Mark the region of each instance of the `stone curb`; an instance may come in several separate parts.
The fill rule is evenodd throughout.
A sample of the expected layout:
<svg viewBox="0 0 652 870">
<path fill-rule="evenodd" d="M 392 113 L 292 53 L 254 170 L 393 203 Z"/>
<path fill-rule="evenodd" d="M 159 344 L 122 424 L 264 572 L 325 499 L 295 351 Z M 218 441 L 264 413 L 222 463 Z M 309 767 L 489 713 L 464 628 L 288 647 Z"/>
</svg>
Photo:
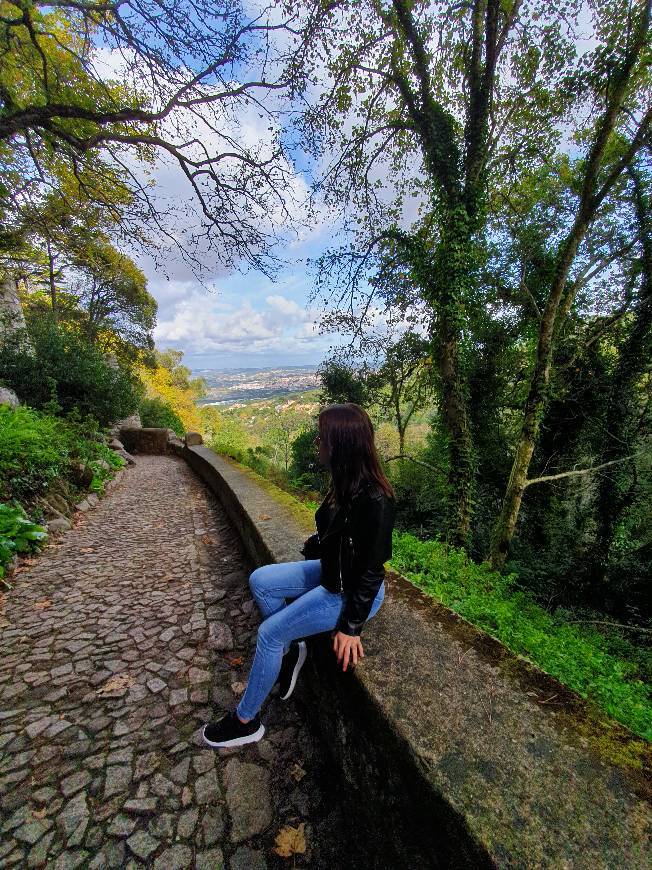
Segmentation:
<svg viewBox="0 0 652 870">
<path fill-rule="evenodd" d="M 386 601 L 364 632 L 365 658 L 352 673 L 337 672 L 327 635 L 311 638 L 311 656 L 296 691 L 332 753 L 344 781 L 343 801 L 350 805 L 351 835 L 364 844 L 370 867 L 500 867 L 647 868 L 652 863 L 651 842 L 650 780 L 626 758 L 646 761 L 644 743 L 619 724 L 591 710 L 579 696 L 443 606 L 428 598 L 397 573 L 388 571 Z M 290 513 L 235 464 L 201 445 L 178 451 L 220 499 L 255 564 L 298 560 L 306 533 Z M 615 751 L 624 759 L 622 765 L 613 761 Z"/>
</svg>

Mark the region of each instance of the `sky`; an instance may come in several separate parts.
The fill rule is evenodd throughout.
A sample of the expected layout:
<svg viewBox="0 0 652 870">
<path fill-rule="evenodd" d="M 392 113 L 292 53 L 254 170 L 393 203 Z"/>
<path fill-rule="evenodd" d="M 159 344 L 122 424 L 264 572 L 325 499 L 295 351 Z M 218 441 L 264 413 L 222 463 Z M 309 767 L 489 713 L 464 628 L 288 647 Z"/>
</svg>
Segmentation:
<svg viewBox="0 0 652 870">
<path fill-rule="evenodd" d="M 148 289 L 159 305 L 154 338 L 159 349 L 173 348 L 184 352 L 184 364 L 193 369 L 318 365 L 327 355 L 329 347 L 338 339 L 319 332 L 320 309 L 308 302 L 312 281 L 306 262 L 306 258 L 319 256 L 327 244 L 329 233 L 318 229 L 301 241 L 278 246 L 277 254 L 284 263 L 273 279 L 253 269 L 225 269 L 218 264 L 200 281 L 187 265 L 170 255 L 162 270 L 152 257 L 137 253 L 135 259 L 148 277 Z M 161 195 L 192 197 L 183 177 L 166 172 L 157 180 Z"/>
<path fill-rule="evenodd" d="M 148 289 L 159 305 L 154 337 L 158 349 L 172 348 L 184 352 L 183 363 L 194 370 L 319 365 L 338 346 L 349 343 L 349 338 L 319 329 L 324 305 L 309 302 L 315 280 L 306 260 L 314 260 L 330 246 L 341 243 L 339 218 L 327 213 L 323 205 L 317 205 L 317 218 L 311 230 L 298 219 L 300 238 L 286 230 L 281 215 L 261 214 L 260 225 L 288 239 L 273 250 L 282 265 L 273 279 L 253 269 L 235 268 L 228 270 L 206 254 L 202 279 L 173 251 L 162 259 L 137 248 L 128 251 L 148 278 Z M 259 113 L 257 106 L 238 106 L 236 118 L 226 115 L 212 128 L 192 115 L 182 137 L 172 125 L 185 121 L 178 111 L 167 133 L 172 142 L 199 140 L 210 153 L 219 153 L 225 146 L 215 131 L 224 132 L 246 147 L 266 149 L 275 132 L 287 138 L 279 120 Z M 180 240 L 184 222 L 187 229 L 198 222 L 198 205 L 187 179 L 172 158 L 162 151 L 157 154 L 155 168 L 149 172 L 157 184 L 150 196 L 160 204 L 159 213 L 178 211 L 169 223 L 174 227 L 174 235 Z M 310 192 L 312 163 L 307 155 L 296 149 L 292 152 L 293 165 L 287 164 L 290 210 L 297 219 Z M 125 80 L 124 54 L 100 45 L 94 63 L 98 73 L 119 81 Z M 135 177 L 145 180 L 142 164 L 123 156 Z M 384 322 L 382 311 L 373 309 L 368 312 L 375 327 Z M 273 91 L 257 96 L 267 105 L 277 98 Z M 248 69 L 242 70 L 243 80 L 262 78 Z M 245 0 L 253 15 L 257 10 L 258 0 Z"/>
<path fill-rule="evenodd" d="M 184 363 L 193 369 L 318 365 L 326 355 L 334 336 L 319 334 L 319 310 L 308 302 L 311 280 L 303 260 L 320 252 L 325 244 L 319 236 L 294 249 L 282 248 L 280 253 L 296 261 L 284 266 L 273 280 L 252 269 L 225 271 L 217 266 L 213 275 L 201 282 L 182 264 L 166 262 L 167 278 L 149 257 L 138 259 L 148 278 L 148 287 L 159 306 L 154 337 L 158 348 L 174 348 L 184 352 Z"/>
</svg>

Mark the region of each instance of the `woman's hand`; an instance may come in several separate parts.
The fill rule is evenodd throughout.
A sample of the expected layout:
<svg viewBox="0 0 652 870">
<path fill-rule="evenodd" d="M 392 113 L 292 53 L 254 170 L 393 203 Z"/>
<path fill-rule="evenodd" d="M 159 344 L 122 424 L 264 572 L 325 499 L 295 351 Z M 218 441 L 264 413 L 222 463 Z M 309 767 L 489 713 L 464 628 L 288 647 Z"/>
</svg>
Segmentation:
<svg viewBox="0 0 652 870">
<path fill-rule="evenodd" d="M 333 642 L 333 648 L 337 656 L 338 665 L 342 660 L 342 670 L 346 671 L 350 660 L 352 665 L 356 665 L 359 658 L 364 657 L 363 647 L 359 636 L 351 636 L 339 631 L 334 635 Z"/>
</svg>

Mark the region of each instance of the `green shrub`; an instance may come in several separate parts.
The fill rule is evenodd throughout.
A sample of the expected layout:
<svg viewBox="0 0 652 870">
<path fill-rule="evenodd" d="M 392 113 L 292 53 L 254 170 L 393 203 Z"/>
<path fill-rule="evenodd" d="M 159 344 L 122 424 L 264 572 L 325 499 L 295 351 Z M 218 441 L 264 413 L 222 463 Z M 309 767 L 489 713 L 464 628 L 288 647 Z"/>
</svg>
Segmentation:
<svg viewBox="0 0 652 870">
<path fill-rule="evenodd" d="M 126 463 L 124 459 L 105 445 L 101 443 L 96 442 L 91 445 L 95 456 L 89 460 L 87 464 L 93 469 L 93 478 L 89 487 L 90 491 L 100 494 L 104 492 L 106 482 L 113 477 L 116 471 L 125 466 Z"/>
<path fill-rule="evenodd" d="M 0 579 L 4 577 L 6 567 L 17 553 L 23 553 L 36 550 L 47 537 L 47 533 L 44 528 L 32 522 L 27 516 L 24 510 L 17 504 L 0 503 Z"/>
<path fill-rule="evenodd" d="M 49 317 L 41 317 L 31 322 L 29 333 L 30 348 L 26 341 L 27 335 L 24 330 L 19 330 L 3 339 L 0 349 L 0 381 L 15 391 L 21 399 L 32 407 L 43 409 L 55 403 L 64 415 L 76 409 L 82 417 L 92 415 L 102 426 L 135 412 L 143 388 L 134 376 L 122 369 L 110 366 L 100 351 L 75 333 L 60 326 Z"/>
<path fill-rule="evenodd" d="M 46 489 L 52 479 L 67 474 L 71 451 L 70 435 L 63 421 L 22 406 L 14 410 L 3 404 L 0 408 L 0 499 L 5 500 L 31 501 Z"/>
<path fill-rule="evenodd" d="M 169 404 L 162 400 L 157 398 L 144 398 L 140 404 L 139 409 L 142 425 L 145 427 L 152 427 L 172 429 L 175 433 L 181 437 L 185 434 L 185 428 L 181 419 L 177 413 Z"/>
<path fill-rule="evenodd" d="M 71 477 L 72 463 L 77 462 L 91 467 L 93 471 L 92 491 L 102 492 L 107 479 L 113 475 L 114 470 L 123 466 L 125 461 L 101 441 L 96 422 L 91 418 L 81 421 L 76 413 L 65 420 L 22 406 L 14 410 L 0 405 L 0 498 L 4 500 L 12 499 L 27 504 L 33 502 L 46 491 L 54 479 Z"/>
<path fill-rule="evenodd" d="M 315 441 L 318 431 L 318 426 L 314 425 L 298 433 L 291 444 L 292 457 L 289 468 L 290 477 L 293 484 L 298 490 L 310 490 L 320 492 L 326 492 L 328 473 L 320 464 L 318 458 L 318 451 Z"/>
</svg>

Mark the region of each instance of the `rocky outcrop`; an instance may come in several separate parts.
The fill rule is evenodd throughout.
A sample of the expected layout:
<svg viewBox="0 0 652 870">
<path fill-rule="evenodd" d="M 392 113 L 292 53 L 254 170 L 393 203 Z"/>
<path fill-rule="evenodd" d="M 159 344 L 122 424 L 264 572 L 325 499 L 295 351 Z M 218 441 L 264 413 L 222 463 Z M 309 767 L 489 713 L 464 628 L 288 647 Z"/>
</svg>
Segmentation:
<svg viewBox="0 0 652 870">
<path fill-rule="evenodd" d="M 13 390 L 0 386 L 0 405 L 7 405 L 11 408 L 15 408 L 19 406 L 20 402 L 18 396 Z"/>
<path fill-rule="evenodd" d="M 123 428 L 136 429 L 142 428 L 142 422 L 139 413 L 136 413 L 128 417 L 118 421 L 113 425 L 110 431 L 112 436 L 116 437 L 120 437 L 120 432 Z"/>
<path fill-rule="evenodd" d="M 26 326 L 21 304 L 19 300 L 16 280 L 10 275 L 6 274 L 0 277 L 0 344 L 6 336 Z"/>
<path fill-rule="evenodd" d="M 125 448 L 123 443 L 116 437 L 112 437 L 108 443 L 109 448 L 111 449 L 124 459 L 127 464 L 131 465 L 135 464 L 135 459 Z"/>
</svg>

